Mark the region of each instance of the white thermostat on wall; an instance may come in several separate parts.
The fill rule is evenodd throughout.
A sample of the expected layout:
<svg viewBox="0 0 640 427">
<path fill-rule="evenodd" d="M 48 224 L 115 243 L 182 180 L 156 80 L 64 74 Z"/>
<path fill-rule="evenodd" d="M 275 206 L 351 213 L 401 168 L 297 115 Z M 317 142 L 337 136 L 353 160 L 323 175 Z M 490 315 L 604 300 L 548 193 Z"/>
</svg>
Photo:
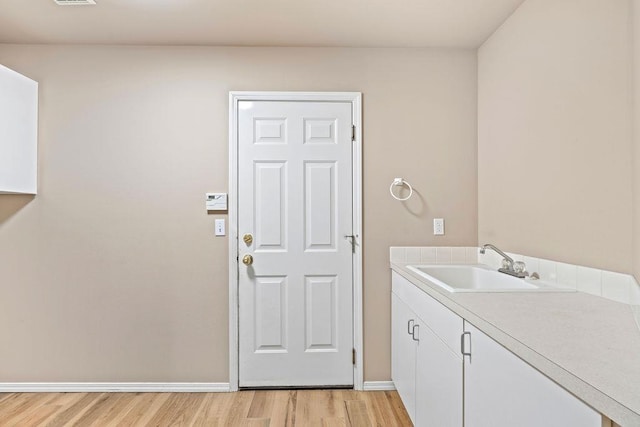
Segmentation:
<svg viewBox="0 0 640 427">
<path fill-rule="evenodd" d="M 224 211 L 228 210 L 227 203 L 227 193 L 206 193 L 206 209 L 209 211 Z"/>
</svg>

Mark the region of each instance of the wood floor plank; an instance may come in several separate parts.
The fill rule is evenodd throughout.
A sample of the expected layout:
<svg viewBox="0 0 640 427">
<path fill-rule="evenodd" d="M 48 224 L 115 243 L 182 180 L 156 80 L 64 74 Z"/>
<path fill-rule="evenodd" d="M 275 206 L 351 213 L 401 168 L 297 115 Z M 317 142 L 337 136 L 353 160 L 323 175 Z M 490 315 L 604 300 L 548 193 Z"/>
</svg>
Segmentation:
<svg viewBox="0 0 640 427">
<path fill-rule="evenodd" d="M 226 427 L 219 418 L 209 418 L 205 420 L 202 420 L 203 424 L 193 424 L 194 426 L 196 425 L 210 427 Z M 198 419 L 198 422 L 200 422 L 200 419 Z"/>
<path fill-rule="evenodd" d="M 123 417 L 117 427 L 125 427 L 142 426 L 147 425 L 149 421 L 164 403 L 171 395 L 171 393 L 144 393 L 136 405 Z"/>
<path fill-rule="evenodd" d="M 48 398 L 46 394 L 40 393 L 35 394 L 31 393 L 29 394 L 17 395 L 16 398 L 9 401 L 5 404 L 0 412 L 0 426 L 8 425 L 10 423 L 22 417 L 26 411 L 28 411 L 33 408 L 42 405 Z"/>
<path fill-rule="evenodd" d="M 124 419 L 136 406 L 139 402 L 143 400 L 145 393 L 125 393 L 117 404 L 107 413 L 106 413 L 98 420 L 94 424 L 103 427 L 118 427 L 122 425 Z"/>
<path fill-rule="evenodd" d="M 201 418 L 198 416 L 191 425 L 191 427 L 226 427 L 219 418 L 213 417 L 205 418 Z"/>
<path fill-rule="evenodd" d="M 3 400 L 0 404 L 0 417 L 12 410 L 15 407 L 29 400 L 30 396 L 27 394 L 17 393 L 11 395 Z"/>
<path fill-rule="evenodd" d="M 269 427 L 270 425 L 270 419 L 266 418 L 245 418 L 247 419 L 243 420 L 240 426 L 245 427 Z"/>
<path fill-rule="evenodd" d="M 182 412 L 188 404 L 189 398 L 189 393 L 174 393 L 176 394 L 171 394 L 164 404 L 159 407 L 154 416 L 147 424 L 149 426 L 174 425 L 175 421 L 174 420 L 182 418 Z"/>
<path fill-rule="evenodd" d="M 342 404 L 342 398 L 343 394 L 341 390 L 321 390 L 316 392 L 313 398 L 317 398 L 322 404 L 322 416 L 319 418 L 328 417 L 326 418 L 344 417 L 344 407 Z"/>
<path fill-rule="evenodd" d="M 120 398 L 120 395 L 116 393 L 103 393 L 102 396 L 93 403 L 78 419 L 75 423 L 75 426 L 80 427 L 88 427 L 101 417 L 103 413 L 108 412 L 110 407 L 117 403 Z"/>
<path fill-rule="evenodd" d="M 85 393 L 48 393 L 52 398 L 45 403 L 48 405 L 58 405 L 65 408 L 72 405 L 83 397 Z"/>
<path fill-rule="evenodd" d="M 191 425 L 193 427 L 206 427 L 221 425 L 220 416 L 225 412 L 225 408 L 230 407 L 233 394 L 231 393 L 207 393 L 201 406 L 198 410 L 197 414 Z"/>
<path fill-rule="evenodd" d="M 75 402 L 70 406 L 67 407 L 49 422 L 47 423 L 47 427 L 58 427 L 70 425 L 72 420 L 78 417 L 90 408 L 93 403 L 102 396 L 102 393 L 83 393 L 81 398 Z"/>
<path fill-rule="evenodd" d="M 86 395 L 83 393 L 49 393 L 53 397 L 45 402 L 44 407 L 51 408 L 55 408 L 55 412 L 54 410 L 49 417 L 45 417 L 30 424 L 27 424 L 31 427 L 42 426 L 42 427 L 50 425 L 55 418 L 61 413 L 82 399 Z M 48 412 L 47 410 L 42 412 Z"/>
<path fill-rule="evenodd" d="M 135 402 L 136 393 L 113 393 L 109 396 L 110 398 L 108 404 L 105 404 L 100 413 L 91 424 L 91 426 L 102 427 L 108 426 L 125 414 L 133 407 L 133 403 Z"/>
<path fill-rule="evenodd" d="M 4 427 L 5 426 L 17 425 L 23 419 L 31 416 L 40 408 L 47 404 L 47 402 L 51 400 L 51 395 L 44 393 L 37 396 L 30 395 L 16 396 L 16 399 L 13 399 L 13 403 L 4 407 L 4 409 L 0 415 L 0 425 Z M 37 398 L 37 403 L 32 401 Z"/>
<path fill-rule="evenodd" d="M 205 396 L 203 393 L 183 393 L 184 398 L 174 417 L 170 419 L 163 419 L 161 423 L 166 423 L 166 425 L 186 426 L 190 425 L 197 415 L 197 412 L 202 405 L 202 402 Z"/>
<path fill-rule="evenodd" d="M 271 414 L 271 426 L 293 427 L 295 424 L 295 417 L 297 405 L 297 391 L 293 390 L 277 390 L 275 392 L 274 401 Z"/>
<path fill-rule="evenodd" d="M 412 424 L 411 420 L 403 404 L 397 391 L 385 391 L 384 393 L 387 400 L 395 418 L 400 426 L 411 426 Z"/>
<path fill-rule="evenodd" d="M 344 406 L 342 402 L 343 396 L 342 390 L 300 390 L 298 393 L 296 416 L 297 424 L 303 423 L 303 425 L 316 426 L 321 426 L 323 418 L 345 417 Z"/>
<path fill-rule="evenodd" d="M 276 391 L 268 390 L 261 390 L 255 392 L 246 418 L 270 418 L 274 403 Z"/>
<path fill-rule="evenodd" d="M 222 419 L 227 418 L 236 399 L 237 393 L 212 393 L 215 397 L 214 404 L 212 409 L 215 409 L 218 418 Z"/>
<path fill-rule="evenodd" d="M 244 426 L 298 427 L 311 426 L 327 427 L 410 426 L 411 422 L 396 392 L 358 392 L 351 390 L 260 390 L 229 393 L 11 393 L 0 398 L 0 426 L 56 427 L 69 426 L 119 427 L 158 426 L 213 427 Z"/>
<path fill-rule="evenodd" d="M 330 418 L 322 418 L 322 427 L 345 427 L 347 426 L 346 422 L 344 418 L 328 417 Z"/>
<path fill-rule="evenodd" d="M 386 394 L 382 391 L 376 391 L 365 394 L 364 398 L 370 418 L 374 426 L 385 427 L 403 427 L 398 422 Z"/>
<path fill-rule="evenodd" d="M 5 418 L 2 422 L 1 426 L 26 425 L 33 425 L 35 422 L 27 422 L 23 420 L 32 418 L 35 413 L 43 413 L 42 409 L 49 405 L 55 399 L 56 393 L 42 393 L 37 397 L 39 400 L 39 405 L 33 403 L 33 396 L 24 396 L 23 404 L 18 407 L 15 407 L 15 413 L 13 417 L 9 418 Z M 41 416 L 36 416 L 37 420 L 41 418 Z"/>
<path fill-rule="evenodd" d="M 297 396 L 297 400 L 295 414 L 295 426 L 302 426 L 306 427 L 315 425 L 313 423 L 314 408 L 312 403 L 310 400 L 310 395 L 307 390 L 300 390 L 296 392 Z M 316 425 L 320 425 L 317 422 Z"/>
<path fill-rule="evenodd" d="M 254 391 L 242 391 L 234 394 L 232 404 L 222 418 L 222 420 L 226 425 L 231 426 L 239 425 L 242 420 L 246 418 L 255 393 Z"/>
<path fill-rule="evenodd" d="M 23 417 L 16 421 L 12 423 L 6 424 L 7 427 L 22 426 L 39 426 L 45 424 L 49 419 L 53 418 L 54 414 L 60 410 L 61 406 L 59 405 L 50 405 L 39 407 L 34 411 L 27 414 Z"/>
<path fill-rule="evenodd" d="M 348 422 L 351 427 L 367 427 L 372 426 L 368 413 L 366 402 L 362 400 L 347 400 L 345 404 L 348 416 Z"/>
</svg>

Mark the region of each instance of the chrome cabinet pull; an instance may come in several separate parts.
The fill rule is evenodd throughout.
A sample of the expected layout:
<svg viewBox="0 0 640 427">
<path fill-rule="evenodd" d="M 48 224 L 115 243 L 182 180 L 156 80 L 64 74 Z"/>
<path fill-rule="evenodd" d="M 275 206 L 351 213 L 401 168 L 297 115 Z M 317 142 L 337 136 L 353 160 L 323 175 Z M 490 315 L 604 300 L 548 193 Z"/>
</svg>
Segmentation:
<svg viewBox="0 0 640 427">
<path fill-rule="evenodd" d="M 414 325 L 413 328 L 411 335 L 413 340 L 419 342 L 419 325 Z M 417 339 L 416 336 L 416 330 L 418 330 Z"/>
<path fill-rule="evenodd" d="M 471 332 L 463 332 L 461 335 L 461 352 L 463 356 L 471 356 Z M 465 336 L 469 335 L 469 352 L 465 351 Z"/>
<path fill-rule="evenodd" d="M 414 319 L 410 319 L 407 324 L 407 333 L 411 335 L 414 323 Z"/>
</svg>

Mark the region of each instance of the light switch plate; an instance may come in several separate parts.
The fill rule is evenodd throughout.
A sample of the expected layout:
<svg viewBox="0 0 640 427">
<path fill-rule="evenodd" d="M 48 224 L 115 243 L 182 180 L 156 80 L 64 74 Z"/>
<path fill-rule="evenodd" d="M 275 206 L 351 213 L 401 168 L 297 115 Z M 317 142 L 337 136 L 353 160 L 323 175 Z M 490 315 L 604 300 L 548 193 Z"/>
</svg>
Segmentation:
<svg viewBox="0 0 640 427">
<path fill-rule="evenodd" d="M 223 236 L 226 234 L 225 229 L 225 220 L 223 219 L 216 219 L 215 222 L 215 235 L 218 236 Z"/>
</svg>

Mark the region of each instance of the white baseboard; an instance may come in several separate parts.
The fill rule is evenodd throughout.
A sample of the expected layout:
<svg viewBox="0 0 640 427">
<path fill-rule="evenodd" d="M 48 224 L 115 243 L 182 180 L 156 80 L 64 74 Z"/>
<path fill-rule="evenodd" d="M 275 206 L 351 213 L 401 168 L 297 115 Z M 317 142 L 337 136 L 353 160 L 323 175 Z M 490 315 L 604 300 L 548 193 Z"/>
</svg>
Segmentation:
<svg viewBox="0 0 640 427">
<path fill-rule="evenodd" d="M 118 383 L 106 382 L 100 383 L 78 382 L 72 382 L 66 383 L 60 382 L 40 383 L 30 382 L 0 383 L 0 392 L 5 393 L 42 393 L 65 392 L 185 392 L 231 392 L 230 383 L 170 383 L 148 382 L 130 382 Z M 394 382 L 390 381 L 365 381 L 363 385 L 363 391 L 380 391 L 395 390 Z"/>
<path fill-rule="evenodd" d="M 185 383 L 171 382 L 167 383 L 151 382 L 135 382 L 113 383 L 109 382 L 99 383 L 79 382 L 61 383 L 63 382 L 41 383 L 28 382 L 8 383 L 0 383 L 0 392 L 18 393 L 31 392 L 138 392 L 230 392 L 230 387 L 229 383 Z"/>
<path fill-rule="evenodd" d="M 365 381 L 363 387 L 363 391 L 380 391 L 395 390 L 395 386 L 393 381 Z"/>
</svg>

